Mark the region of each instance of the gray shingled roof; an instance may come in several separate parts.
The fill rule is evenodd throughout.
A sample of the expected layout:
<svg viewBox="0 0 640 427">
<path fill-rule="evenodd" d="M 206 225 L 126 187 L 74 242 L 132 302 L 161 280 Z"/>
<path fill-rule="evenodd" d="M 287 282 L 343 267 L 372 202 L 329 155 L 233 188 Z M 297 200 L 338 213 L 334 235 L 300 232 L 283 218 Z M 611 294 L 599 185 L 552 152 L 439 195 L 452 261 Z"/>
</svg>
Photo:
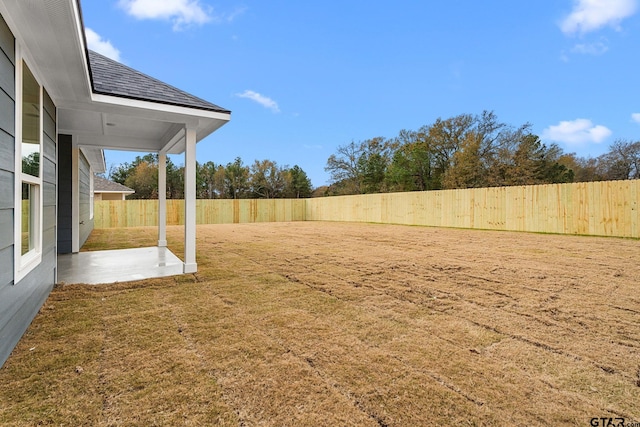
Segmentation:
<svg viewBox="0 0 640 427">
<path fill-rule="evenodd" d="M 94 193 L 109 192 L 134 193 L 135 191 L 128 187 L 123 185 L 103 178 L 96 175 L 94 175 Z"/>
<path fill-rule="evenodd" d="M 178 89 L 159 80 L 153 78 L 93 51 L 89 50 L 88 55 L 94 93 L 172 105 L 224 113 L 230 113 L 230 111 Z"/>
</svg>

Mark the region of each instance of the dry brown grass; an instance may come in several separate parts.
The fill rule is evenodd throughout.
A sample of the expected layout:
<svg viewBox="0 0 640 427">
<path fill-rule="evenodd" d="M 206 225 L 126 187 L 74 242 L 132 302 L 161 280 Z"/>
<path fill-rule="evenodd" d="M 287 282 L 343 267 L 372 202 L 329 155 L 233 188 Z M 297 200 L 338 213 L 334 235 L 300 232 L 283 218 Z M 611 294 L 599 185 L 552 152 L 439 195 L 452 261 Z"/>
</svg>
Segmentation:
<svg viewBox="0 0 640 427">
<path fill-rule="evenodd" d="M 102 286 L 69 285 L 55 290 L 0 373 L 0 424 L 5 425 L 326 425 L 391 426 L 432 425 L 589 425 L 590 417 L 625 417 L 627 421 L 640 421 L 640 291 L 640 242 L 629 240 L 343 223 L 281 223 L 199 226 L 197 275 Z M 153 245 L 156 229 L 111 230 L 96 230 L 89 248 Z M 181 227 L 169 229 L 171 248 L 180 255 Z"/>
</svg>

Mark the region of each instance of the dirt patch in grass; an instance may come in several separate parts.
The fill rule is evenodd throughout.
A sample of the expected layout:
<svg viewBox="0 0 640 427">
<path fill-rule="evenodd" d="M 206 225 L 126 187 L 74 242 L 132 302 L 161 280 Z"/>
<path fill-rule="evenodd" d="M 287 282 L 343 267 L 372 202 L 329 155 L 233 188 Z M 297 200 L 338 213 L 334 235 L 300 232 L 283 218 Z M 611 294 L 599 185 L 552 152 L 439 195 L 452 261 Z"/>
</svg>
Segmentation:
<svg viewBox="0 0 640 427">
<path fill-rule="evenodd" d="M 425 425 L 588 425 L 591 417 L 623 417 L 628 421 L 640 421 L 640 329 L 637 324 L 640 313 L 640 242 L 631 240 L 458 230 L 384 225 L 304 222 L 294 223 L 198 226 L 198 274 L 123 284 L 93 286 L 73 285 L 56 288 L 0 374 L 0 424 L 7 425 L 325 425 L 392 426 Z M 98 230 L 90 237 L 89 249 L 153 245 L 155 229 Z M 181 228 L 169 228 L 170 247 L 180 254 Z"/>
</svg>

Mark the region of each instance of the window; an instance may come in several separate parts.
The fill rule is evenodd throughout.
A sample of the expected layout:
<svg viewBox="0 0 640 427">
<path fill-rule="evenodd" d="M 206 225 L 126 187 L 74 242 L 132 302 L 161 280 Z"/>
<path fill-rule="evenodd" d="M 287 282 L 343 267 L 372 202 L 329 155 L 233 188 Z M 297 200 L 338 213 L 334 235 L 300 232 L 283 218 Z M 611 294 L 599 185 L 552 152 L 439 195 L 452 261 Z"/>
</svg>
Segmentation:
<svg viewBox="0 0 640 427">
<path fill-rule="evenodd" d="M 34 196 L 37 188 L 33 185 L 22 182 L 22 222 L 21 227 L 22 231 L 21 246 L 21 255 L 24 256 L 36 248 L 34 231 L 35 231 L 34 217 L 32 207 L 35 205 L 34 200 Z"/>
<path fill-rule="evenodd" d="M 42 89 L 26 62 L 17 60 L 16 75 L 16 167 L 15 171 L 16 179 L 15 228 L 16 232 L 15 245 L 15 272 L 14 283 L 16 283 L 35 267 L 39 264 L 42 258 L 42 199 L 41 195 L 42 187 L 42 166 L 41 162 L 42 146 Z"/>
</svg>

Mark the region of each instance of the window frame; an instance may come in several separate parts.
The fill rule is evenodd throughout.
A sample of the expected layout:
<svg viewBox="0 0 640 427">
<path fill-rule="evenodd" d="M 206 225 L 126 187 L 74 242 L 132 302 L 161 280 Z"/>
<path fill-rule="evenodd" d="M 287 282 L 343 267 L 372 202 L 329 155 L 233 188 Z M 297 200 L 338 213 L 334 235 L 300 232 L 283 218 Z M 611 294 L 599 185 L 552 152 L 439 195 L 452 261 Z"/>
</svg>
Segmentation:
<svg viewBox="0 0 640 427">
<path fill-rule="evenodd" d="M 43 241 L 43 168 L 44 163 L 43 148 L 44 102 L 43 86 L 39 77 L 30 60 L 26 56 L 21 47 L 16 40 L 15 81 L 15 161 L 14 180 L 15 184 L 14 223 L 14 285 L 23 279 L 29 273 L 42 263 Z M 39 98 L 39 120 L 38 139 L 39 152 L 38 177 L 23 172 L 22 161 L 23 129 L 23 110 L 24 70 L 25 66 L 33 76 L 38 86 Z M 29 233 L 34 234 L 28 238 L 33 238 L 33 247 L 24 254 L 22 252 L 23 236 L 22 237 L 23 217 L 22 187 L 24 183 L 31 187 L 30 193 L 33 199 L 29 203 L 30 214 L 28 218 L 30 222 Z"/>
<path fill-rule="evenodd" d="M 89 189 L 90 207 L 89 205 L 90 213 L 90 220 L 94 220 L 94 201 L 95 197 L 94 192 L 94 173 L 90 165 L 89 170 Z"/>
</svg>

